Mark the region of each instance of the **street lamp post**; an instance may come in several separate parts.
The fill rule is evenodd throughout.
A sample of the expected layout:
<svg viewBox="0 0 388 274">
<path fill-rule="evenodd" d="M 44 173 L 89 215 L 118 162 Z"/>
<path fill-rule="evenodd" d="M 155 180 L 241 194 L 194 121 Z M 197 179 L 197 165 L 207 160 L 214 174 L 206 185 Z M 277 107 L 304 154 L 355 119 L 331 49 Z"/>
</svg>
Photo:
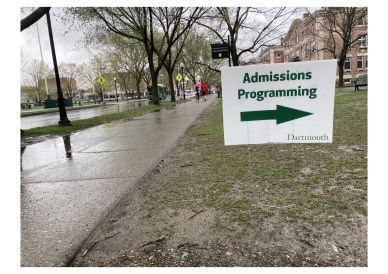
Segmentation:
<svg viewBox="0 0 388 274">
<path fill-rule="evenodd" d="M 184 76 L 183 71 L 184 67 L 183 63 L 181 63 L 182 75 L 183 90 L 183 100 L 186 100 L 185 95 L 184 80 Z"/>
<path fill-rule="evenodd" d="M 103 105 L 107 103 L 105 102 L 104 101 L 103 86 L 103 84 L 101 84 L 102 99 L 101 97 L 102 103 Z M 100 67 L 100 74 L 102 78 L 104 72 L 106 68 L 104 67 Z"/>
<path fill-rule="evenodd" d="M 116 77 L 114 77 L 115 86 L 116 94 L 116 101 L 118 102 L 117 90 Z"/>
<path fill-rule="evenodd" d="M 60 80 L 59 75 L 57 63 L 55 50 L 53 37 L 51 23 L 49 10 L 48 12 L 47 10 L 46 15 L 48 28 L 50 43 L 53 61 L 55 77 L 57 86 L 58 102 L 59 112 L 60 116 L 60 120 L 58 121 L 58 125 L 61 126 L 70 126 L 72 125 L 70 120 L 68 119 L 65 106 L 63 94 L 62 89 L 60 84 Z"/>
</svg>

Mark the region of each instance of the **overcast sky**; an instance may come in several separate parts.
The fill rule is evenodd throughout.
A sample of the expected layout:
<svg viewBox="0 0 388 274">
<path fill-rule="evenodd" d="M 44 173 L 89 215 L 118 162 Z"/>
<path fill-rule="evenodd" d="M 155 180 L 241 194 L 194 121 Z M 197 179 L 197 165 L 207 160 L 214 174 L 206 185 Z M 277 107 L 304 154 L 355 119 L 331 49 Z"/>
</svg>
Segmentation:
<svg viewBox="0 0 388 274">
<path fill-rule="evenodd" d="M 76 41 L 80 38 L 80 34 L 77 32 L 71 32 L 64 35 L 65 29 L 55 15 L 61 9 L 57 8 L 51 8 L 50 12 L 50 16 L 57 62 L 58 66 L 61 62 L 68 63 L 73 63 L 80 64 L 87 61 L 89 57 L 87 51 L 83 50 L 75 50 Z M 38 31 L 36 25 L 36 23 L 20 33 L 20 44 L 23 49 L 26 58 L 29 62 L 34 59 L 41 60 L 40 48 L 39 46 Z M 43 59 L 43 61 L 51 68 L 53 68 L 53 63 L 46 16 L 43 16 L 38 22 L 38 26 Z M 21 19 L 27 16 L 26 14 L 21 14 Z"/>
</svg>

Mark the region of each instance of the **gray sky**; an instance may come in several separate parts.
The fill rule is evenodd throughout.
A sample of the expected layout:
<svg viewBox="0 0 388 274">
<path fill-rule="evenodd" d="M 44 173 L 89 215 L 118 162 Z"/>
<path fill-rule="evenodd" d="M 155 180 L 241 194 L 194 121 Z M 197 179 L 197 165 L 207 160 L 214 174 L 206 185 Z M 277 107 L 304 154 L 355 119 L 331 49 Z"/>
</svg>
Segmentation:
<svg viewBox="0 0 388 274">
<path fill-rule="evenodd" d="M 75 50 L 76 41 L 80 38 L 80 34 L 76 32 L 71 32 L 64 35 L 65 29 L 54 15 L 58 13 L 59 8 L 51 8 L 50 12 L 50 16 L 57 63 L 58 65 L 63 62 L 66 63 L 73 63 L 80 64 L 89 60 L 88 53 L 84 50 Z M 23 49 L 26 58 L 29 62 L 34 59 L 41 60 L 37 27 L 35 24 L 20 33 L 20 45 Z M 46 16 L 43 16 L 38 22 L 39 33 L 42 52 L 44 62 L 51 68 L 53 68 L 53 61 L 50 43 Z M 21 19 L 26 17 L 26 14 L 21 14 Z M 26 13 L 30 11 L 26 9 Z"/>
</svg>

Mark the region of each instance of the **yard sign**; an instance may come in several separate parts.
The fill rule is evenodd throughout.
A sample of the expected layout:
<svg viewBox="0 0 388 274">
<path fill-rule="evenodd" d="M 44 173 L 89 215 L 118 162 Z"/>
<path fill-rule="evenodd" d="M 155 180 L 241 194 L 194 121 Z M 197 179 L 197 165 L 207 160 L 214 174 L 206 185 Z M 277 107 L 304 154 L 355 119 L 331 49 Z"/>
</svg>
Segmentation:
<svg viewBox="0 0 388 274">
<path fill-rule="evenodd" d="M 320 61 L 297 62 L 278 64 L 231 67 L 225 67 L 221 69 L 223 100 L 224 137 L 225 145 L 255 144 L 272 143 L 332 143 L 335 86 L 336 68 L 336 59 Z"/>
</svg>

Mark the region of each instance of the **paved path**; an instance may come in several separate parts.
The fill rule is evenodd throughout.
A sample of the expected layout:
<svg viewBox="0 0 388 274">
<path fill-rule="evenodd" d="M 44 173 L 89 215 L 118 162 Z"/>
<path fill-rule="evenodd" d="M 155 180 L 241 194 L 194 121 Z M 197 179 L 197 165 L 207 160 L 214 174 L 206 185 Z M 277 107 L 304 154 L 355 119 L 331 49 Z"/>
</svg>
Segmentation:
<svg viewBox="0 0 388 274">
<path fill-rule="evenodd" d="M 216 102 L 216 93 L 208 96 L 207 101 L 196 102 L 195 99 L 171 108 L 164 108 L 159 111 L 136 117 L 128 121 L 120 121 L 106 124 L 66 136 L 52 139 L 22 148 L 21 165 L 21 266 L 64 266 L 73 256 L 90 233 L 126 193 L 130 191 L 149 170 L 155 166 L 200 114 L 211 104 Z"/>
</svg>

